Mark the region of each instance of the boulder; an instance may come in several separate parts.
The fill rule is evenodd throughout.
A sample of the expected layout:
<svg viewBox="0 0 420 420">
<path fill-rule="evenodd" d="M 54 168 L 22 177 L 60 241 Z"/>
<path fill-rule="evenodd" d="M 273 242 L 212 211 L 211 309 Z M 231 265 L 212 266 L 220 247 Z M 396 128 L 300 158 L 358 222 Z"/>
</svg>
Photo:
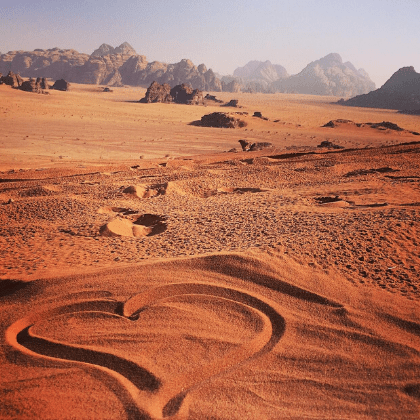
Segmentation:
<svg viewBox="0 0 420 420">
<path fill-rule="evenodd" d="M 216 96 L 212 95 L 210 95 L 209 93 L 203 98 L 208 101 L 212 101 L 216 103 L 223 103 L 223 101 L 216 98 Z"/>
<path fill-rule="evenodd" d="M 155 81 L 154 80 L 147 90 L 145 97 L 138 102 L 147 103 L 155 103 L 159 102 L 166 103 L 172 102 L 171 90 L 169 84 L 164 84 L 162 85 Z"/>
<path fill-rule="evenodd" d="M 243 151 L 255 151 L 262 150 L 266 148 L 270 148 L 272 147 L 272 143 L 266 142 L 256 142 L 252 143 L 245 140 L 239 140 L 239 142 L 241 146 Z"/>
<path fill-rule="evenodd" d="M 52 89 L 63 91 L 68 91 L 70 88 L 70 83 L 63 79 L 58 79 L 51 88 Z"/>
<path fill-rule="evenodd" d="M 237 99 L 233 99 L 231 100 L 227 103 L 222 106 L 229 107 L 239 107 L 238 104 L 239 101 Z"/>
</svg>

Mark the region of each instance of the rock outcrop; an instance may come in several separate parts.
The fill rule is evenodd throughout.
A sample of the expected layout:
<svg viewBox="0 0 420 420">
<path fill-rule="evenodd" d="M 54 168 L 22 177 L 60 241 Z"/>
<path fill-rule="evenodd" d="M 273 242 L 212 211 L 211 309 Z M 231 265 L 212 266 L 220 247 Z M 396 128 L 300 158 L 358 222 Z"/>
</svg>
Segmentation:
<svg viewBox="0 0 420 420">
<path fill-rule="evenodd" d="M 145 97 L 140 100 L 141 103 L 154 103 L 159 102 L 164 103 L 168 103 L 172 102 L 182 104 L 203 105 L 203 94 L 201 90 L 191 88 L 191 87 L 184 84 L 178 85 L 171 89 L 168 83 L 160 84 L 154 80 L 147 90 Z"/>
<path fill-rule="evenodd" d="M 201 126 L 207 127 L 228 128 L 241 128 L 247 126 L 246 122 L 236 117 L 236 115 L 232 115 L 227 113 L 219 112 L 213 112 L 215 113 L 208 114 L 201 117 L 202 119 L 191 124 Z"/>
<path fill-rule="evenodd" d="M 203 105 L 203 96 L 202 92 L 198 89 L 194 89 L 184 84 L 180 84 L 182 85 L 178 85 L 171 89 L 170 94 L 173 99 L 173 102 L 182 104 L 186 104 Z"/>
<path fill-rule="evenodd" d="M 74 83 L 101 84 L 113 86 L 131 85 L 136 86 L 149 86 L 154 80 L 161 84 L 167 83 L 172 88 L 183 83 L 191 85 L 193 89 L 212 91 L 222 91 L 222 84 L 211 69 L 207 69 L 205 65 L 201 64 L 197 67 L 191 61 L 186 59 L 174 64 L 168 64 L 155 61 L 148 64 L 145 56 L 139 55 L 128 43 L 124 43 L 116 48 L 104 43 L 90 55 L 79 53 L 74 50 L 62 50 L 57 48 L 46 50 L 38 49 L 32 52 L 14 51 L 0 55 L 0 72 L 5 74 L 11 70 L 15 73 L 19 72 L 23 77 L 42 77 L 54 79 L 64 79 Z"/>
<path fill-rule="evenodd" d="M 32 78 L 27 81 L 24 81 L 20 87 L 18 88 L 24 91 L 37 93 L 41 93 L 46 90 L 50 88 L 46 79 L 44 78 L 38 78 L 36 79 Z"/>
<path fill-rule="evenodd" d="M 147 90 L 145 97 L 138 102 L 145 103 L 158 103 L 156 102 L 165 103 L 170 103 L 173 99 L 170 93 L 172 88 L 167 84 L 162 85 L 154 81 Z"/>
<path fill-rule="evenodd" d="M 363 95 L 357 96 L 345 101 L 340 99 L 339 103 L 343 105 L 351 106 L 375 108 L 392 109 L 402 110 L 408 113 L 420 110 L 420 74 L 415 71 L 414 67 L 404 67 L 395 72 L 391 77 L 381 88 Z"/>
<path fill-rule="evenodd" d="M 13 73 L 15 72 L 9 71 L 7 75 L 8 76 L 2 76 L 1 79 L 2 84 L 4 84 L 17 88 L 21 87 L 23 83 L 22 77 L 18 74 Z"/>
<path fill-rule="evenodd" d="M 309 94 L 314 95 L 328 95 L 346 97 L 350 97 L 367 93 L 375 89 L 375 85 L 364 70 L 358 70 L 349 62 L 343 63 L 342 59 L 339 54 L 330 54 L 322 58 L 307 65 L 299 74 L 291 76 L 286 79 L 282 79 L 274 82 L 270 85 L 273 90 L 277 92 Z"/>
<path fill-rule="evenodd" d="M 249 142 L 245 140 L 240 140 L 237 142 L 239 142 L 243 151 L 257 151 L 273 147 L 272 143 L 266 142 Z"/>
<path fill-rule="evenodd" d="M 51 89 L 63 91 L 68 91 L 70 88 L 70 83 L 63 79 L 58 79 L 60 80 L 57 80 L 51 88 Z"/>
</svg>

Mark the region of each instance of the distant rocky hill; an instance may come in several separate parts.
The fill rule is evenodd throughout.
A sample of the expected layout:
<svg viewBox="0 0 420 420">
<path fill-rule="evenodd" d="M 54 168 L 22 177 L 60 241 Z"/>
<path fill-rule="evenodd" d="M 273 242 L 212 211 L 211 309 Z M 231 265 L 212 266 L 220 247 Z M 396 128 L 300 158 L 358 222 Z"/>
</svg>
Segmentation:
<svg viewBox="0 0 420 420">
<path fill-rule="evenodd" d="M 404 67 L 395 72 L 387 82 L 382 87 L 367 94 L 357 96 L 345 101 L 338 101 L 343 105 L 374 108 L 393 109 L 408 111 L 420 111 L 420 74 L 415 71 L 414 67 Z"/>
<path fill-rule="evenodd" d="M 92 84 L 102 84 L 114 86 L 122 85 L 149 86 L 151 82 L 155 81 L 162 84 L 167 83 L 172 87 L 184 83 L 191 84 L 192 88 L 211 91 L 222 91 L 221 81 L 217 78 L 211 69 L 207 69 L 205 65 L 201 64 L 197 67 L 191 61 L 186 59 L 174 64 L 168 64 L 155 61 L 148 64 L 145 56 L 140 55 L 126 42 L 115 48 L 104 43 L 90 55 L 80 53 L 74 50 L 65 50 L 57 48 L 46 50 L 37 49 L 31 52 L 19 51 L 13 51 L 0 55 L 0 73 L 7 74 L 10 70 L 24 77 L 42 77 L 55 79 L 64 79 L 70 82 Z"/>
<path fill-rule="evenodd" d="M 281 79 L 276 81 L 271 84 L 271 89 L 278 92 L 310 94 L 315 95 L 329 95 L 346 97 L 350 97 L 367 93 L 375 89 L 375 85 L 363 69 L 358 70 L 349 62 L 343 63 L 341 56 L 333 53 L 322 58 L 307 65 L 301 72 L 286 79 Z"/>
<path fill-rule="evenodd" d="M 224 90 L 233 92 L 241 90 L 245 92 L 271 92 L 270 86 L 272 82 L 280 79 L 290 77 L 284 67 L 280 65 L 274 65 L 268 60 L 264 62 L 255 60 L 247 63 L 245 66 L 236 68 L 232 76 L 220 76 Z"/>
<path fill-rule="evenodd" d="M 235 69 L 233 75 L 235 77 L 250 81 L 262 81 L 267 82 L 267 84 L 271 83 L 277 80 L 289 77 L 288 73 L 284 67 L 280 65 L 274 65 L 268 60 L 264 62 L 258 61 L 252 61 L 248 62 L 245 66 Z"/>
</svg>

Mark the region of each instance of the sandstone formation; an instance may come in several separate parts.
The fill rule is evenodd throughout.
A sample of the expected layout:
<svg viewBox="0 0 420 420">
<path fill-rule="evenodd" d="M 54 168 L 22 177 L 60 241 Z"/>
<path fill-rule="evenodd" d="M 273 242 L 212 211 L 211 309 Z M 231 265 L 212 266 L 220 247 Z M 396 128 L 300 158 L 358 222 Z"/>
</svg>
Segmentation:
<svg viewBox="0 0 420 420">
<path fill-rule="evenodd" d="M 330 54 L 322 58 L 307 65 L 299 74 L 291 76 L 286 79 L 282 79 L 274 82 L 270 85 L 272 89 L 278 92 L 307 94 L 318 95 L 327 95 L 349 97 L 367 93 L 375 89 L 375 85 L 363 69 L 358 70 L 349 62 L 343 63 L 341 56 L 338 54 Z"/>
<path fill-rule="evenodd" d="M 51 88 L 51 89 L 63 91 L 68 91 L 70 88 L 70 83 L 63 79 L 58 79 L 60 80 L 57 80 Z"/>
<path fill-rule="evenodd" d="M 228 107 L 241 107 L 237 104 L 240 102 L 236 99 L 231 99 L 229 102 L 221 106 Z"/>
<path fill-rule="evenodd" d="M 262 150 L 267 148 L 271 148 L 273 146 L 272 143 L 266 142 L 249 142 L 245 140 L 242 139 L 237 142 L 239 142 L 241 146 L 243 151 L 255 151 Z"/>
<path fill-rule="evenodd" d="M 47 90 L 50 88 L 45 78 L 38 78 L 36 79 L 32 78 L 27 81 L 24 81 L 20 87 L 18 88 L 24 91 L 37 93 L 41 93 L 45 90 Z"/>
<path fill-rule="evenodd" d="M 219 99 L 217 99 L 215 95 L 206 94 L 206 96 L 204 98 L 205 100 L 210 101 L 217 103 L 223 103 L 223 101 Z"/>
<path fill-rule="evenodd" d="M 404 67 L 395 72 L 391 77 L 381 88 L 363 95 L 357 96 L 346 101 L 340 99 L 339 103 L 344 105 L 351 106 L 375 108 L 393 109 L 402 110 L 408 113 L 417 112 L 420 108 L 420 74 L 415 71 L 414 67 Z"/>
<path fill-rule="evenodd" d="M 161 84 L 167 83 L 172 88 L 183 83 L 188 83 L 195 89 L 214 91 L 222 91 L 222 84 L 211 69 L 207 69 L 203 63 L 196 67 L 190 60 L 185 59 L 176 64 L 168 64 L 155 61 L 148 64 L 145 56 L 140 55 L 126 42 L 115 48 L 104 43 L 90 55 L 80 53 L 74 50 L 64 50 L 57 48 L 46 50 L 37 49 L 31 52 L 13 51 L 0 55 L 0 72 L 6 73 L 12 70 L 15 73 L 19 72 L 23 77 L 42 77 L 55 79 L 64 79 L 74 83 L 101 84 L 112 86 L 130 85 L 135 86 L 149 86 L 154 80 Z"/>
<path fill-rule="evenodd" d="M 2 84 L 4 84 L 9 85 L 9 86 L 18 88 L 19 87 L 22 85 L 23 81 L 22 77 L 18 74 L 13 73 L 15 72 L 9 71 L 7 75 L 8 76 L 1 76 L 1 80 Z"/>
<path fill-rule="evenodd" d="M 219 112 L 216 112 L 202 116 L 200 121 L 194 122 L 194 125 L 197 125 L 206 127 L 229 128 L 241 128 L 247 126 L 246 122 L 235 117 L 227 113 Z"/>
<path fill-rule="evenodd" d="M 159 83 L 153 82 L 147 90 L 145 97 L 138 102 L 145 103 L 158 103 L 156 102 L 167 103 L 172 102 L 172 98 L 170 94 L 171 89 L 169 85 L 167 84 L 160 85 Z"/>
<path fill-rule="evenodd" d="M 168 83 L 160 84 L 154 80 L 147 90 L 145 97 L 140 100 L 141 103 L 154 103 L 159 102 L 164 103 L 168 103 L 172 102 L 181 104 L 202 105 L 203 103 L 203 92 L 197 89 L 193 89 L 189 86 L 184 84 L 178 85 L 171 89 Z"/>
<path fill-rule="evenodd" d="M 64 50 L 57 48 L 46 50 L 37 49 L 31 52 L 17 51 L 11 51 L 0 56 L 0 72 L 7 73 L 12 70 L 15 73 L 19 72 L 22 77 L 42 77 L 56 79 L 64 78 L 76 82 L 79 76 L 78 71 L 85 63 L 89 59 L 89 55 L 80 53 L 74 50 Z"/>
<path fill-rule="evenodd" d="M 384 121 L 377 123 L 368 122 L 366 123 L 357 123 L 350 120 L 342 119 L 338 119 L 336 120 L 332 120 L 321 127 L 325 127 L 334 128 L 341 127 L 345 128 L 351 126 L 362 128 L 370 128 L 382 131 L 394 131 L 408 133 L 414 135 L 420 135 L 418 131 L 407 130 L 401 127 L 394 123 L 388 121 Z M 324 141 L 323 143 L 329 143 Z"/>
<path fill-rule="evenodd" d="M 173 99 L 173 102 L 177 103 L 186 104 L 203 105 L 203 96 L 202 92 L 198 89 L 194 89 L 184 84 L 180 84 L 182 85 L 178 85 L 171 89 L 170 94 Z"/>
</svg>

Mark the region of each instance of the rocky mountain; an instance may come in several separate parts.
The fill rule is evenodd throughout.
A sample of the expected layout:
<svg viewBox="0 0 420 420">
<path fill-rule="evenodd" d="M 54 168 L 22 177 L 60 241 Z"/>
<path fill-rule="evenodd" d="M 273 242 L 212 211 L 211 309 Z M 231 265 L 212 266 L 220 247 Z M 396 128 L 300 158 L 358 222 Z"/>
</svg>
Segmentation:
<svg viewBox="0 0 420 420">
<path fill-rule="evenodd" d="M 183 83 L 190 84 L 193 89 L 213 91 L 222 91 L 222 85 L 211 69 L 207 69 L 203 63 L 196 67 L 190 60 L 185 59 L 176 64 L 168 64 L 155 61 L 148 64 L 145 56 L 140 55 L 126 42 L 115 48 L 104 43 L 90 55 L 80 53 L 74 50 L 64 50 L 57 48 L 46 50 L 37 49 L 31 52 L 19 51 L 13 51 L 0 55 L 0 73 L 7 74 L 10 70 L 24 77 L 42 77 L 56 79 L 64 79 L 74 83 L 101 84 L 116 86 L 120 85 L 149 86 L 151 82 L 155 81 L 161 84 L 167 83 L 172 87 Z"/>
<path fill-rule="evenodd" d="M 276 81 L 271 84 L 272 89 L 279 92 L 308 94 L 317 95 L 329 95 L 346 97 L 350 97 L 367 93 L 375 89 L 375 85 L 363 69 L 358 70 L 349 62 L 343 63 L 341 56 L 333 53 L 322 58 L 307 65 L 301 72 L 286 79 L 281 79 Z"/>
<path fill-rule="evenodd" d="M 280 79 L 289 77 L 288 73 L 284 67 L 280 65 L 274 65 L 268 60 L 264 62 L 258 61 L 252 61 L 248 62 L 245 66 L 235 69 L 233 76 L 244 79 L 253 81 L 260 80 L 270 83 Z"/>
<path fill-rule="evenodd" d="M 116 54 L 120 54 L 132 56 L 133 55 L 137 55 L 136 51 L 134 49 L 129 43 L 125 42 L 118 47 L 114 48 L 108 44 L 103 44 L 96 50 L 90 55 L 94 56 L 98 56 L 102 57 L 108 55 Z"/>
<path fill-rule="evenodd" d="M 238 85 L 242 91 L 248 91 L 265 92 L 270 91 L 269 87 L 272 82 L 289 77 L 288 73 L 284 67 L 280 65 L 274 65 L 268 60 L 264 62 L 255 60 L 249 62 L 244 66 L 234 70 L 233 76 L 224 76 L 221 80 L 226 84 L 232 83 L 233 81 Z"/>
<path fill-rule="evenodd" d="M 415 71 L 414 67 L 404 67 L 395 72 L 387 82 L 380 88 L 366 94 L 357 96 L 345 101 L 338 101 L 343 105 L 374 108 L 395 109 L 406 111 L 415 111 L 420 110 L 420 74 Z"/>
</svg>

